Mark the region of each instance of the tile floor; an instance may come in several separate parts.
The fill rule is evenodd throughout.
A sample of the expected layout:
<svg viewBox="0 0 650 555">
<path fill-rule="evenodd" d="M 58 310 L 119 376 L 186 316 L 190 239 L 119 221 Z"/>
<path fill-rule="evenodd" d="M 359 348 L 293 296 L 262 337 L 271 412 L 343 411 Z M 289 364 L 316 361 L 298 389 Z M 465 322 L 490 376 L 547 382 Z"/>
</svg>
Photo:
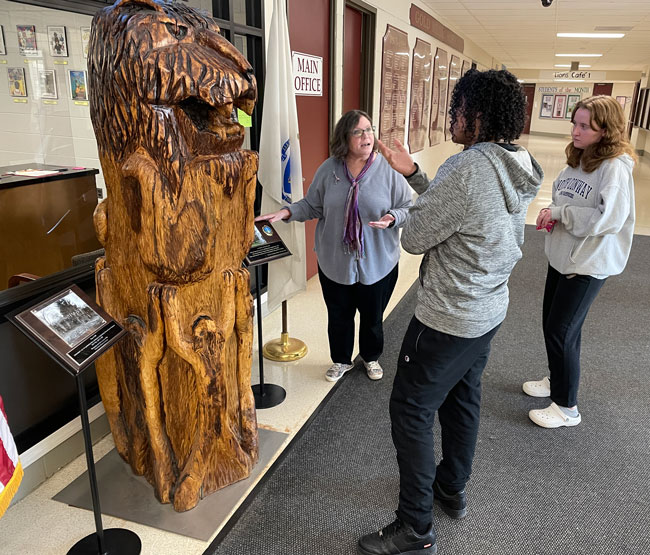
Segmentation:
<svg viewBox="0 0 650 555">
<path fill-rule="evenodd" d="M 261 427 L 288 433 L 289 437 L 283 448 L 300 429 L 333 386 L 322 377 L 329 363 L 326 333 L 326 314 L 317 277 L 308 282 L 306 290 L 288 302 L 289 334 L 308 343 L 309 353 L 300 361 L 285 364 L 264 361 L 265 382 L 282 386 L 287 392 L 287 399 L 277 407 L 258 411 L 258 422 Z M 61 555 L 81 538 L 94 531 L 93 512 L 74 508 L 50 499 L 86 469 L 85 457 L 80 456 L 62 469 L 33 492 L 10 508 L 0 522 L 0 555 Z M 189 555 L 202 554 L 210 543 L 178 535 L 104 515 L 103 524 L 105 528 L 122 527 L 135 531 L 142 540 L 142 555 L 178 554 Z M 546 176 L 540 193 L 529 209 L 527 223 L 534 223 L 538 210 L 549 203 L 551 182 L 564 165 L 563 149 L 568 140 L 541 136 L 524 136 L 520 143 L 528 148 L 545 170 Z M 635 172 L 637 215 L 637 233 L 650 235 L 650 157 L 641 158 Z M 404 253 L 401 261 L 399 281 L 386 314 L 396 305 L 417 276 L 419 257 Z M 265 340 L 279 337 L 281 329 L 281 311 L 277 310 L 264 318 L 263 329 Z M 96 461 L 113 448 L 112 438 L 108 436 L 96 443 L 94 450 Z M 253 383 L 259 382 L 258 370 L 256 365 L 253 369 Z M 215 525 L 214 538 L 224 523 Z"/>
</svg>

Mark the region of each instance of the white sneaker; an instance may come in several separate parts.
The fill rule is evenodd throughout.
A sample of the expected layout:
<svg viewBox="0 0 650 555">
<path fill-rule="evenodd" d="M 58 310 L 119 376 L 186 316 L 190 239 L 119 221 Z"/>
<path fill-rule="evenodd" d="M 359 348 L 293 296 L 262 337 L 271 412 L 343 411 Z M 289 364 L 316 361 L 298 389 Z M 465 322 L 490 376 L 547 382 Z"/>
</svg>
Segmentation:
<svg viewBox="0 0 650 555">
<path fill-rule="evenodd" d="M 335 363 L 327 370 L 325 376 L 326 380 L 332 382 L 336 382 L 348 371 L 350 370 L 355 366 L 351 364 Z"/>
<path fill-rule="evenodd" d="M 523 391 L 528 395 L 534 397 L 550 397 L 551 392 L 550 385 L 550 381 L 548 377 L 544 377 L 542 380 L 536 381 L 529 381 L 524 383 L 522 387 Z"/>
<path fill-rule="evenodd" d="M 530 410 L 529 417 L 535 424 L 545 428 L 556 428 L 565 426 L 569 427 L 578 425 L 581 421 L 580 413 L 575 417 L 568 416 L 559 406 L 552 402 L 551 405 L 545 409 Z"/>
<path fill-rule="evenodd" d="M 366 362 L 364 359 L 363 363 L 366 369 L 368 377 L 372 380 L 380 380 L 383 376 L 383 370 L 378 361 L 370 361 Z"/>
</svg>

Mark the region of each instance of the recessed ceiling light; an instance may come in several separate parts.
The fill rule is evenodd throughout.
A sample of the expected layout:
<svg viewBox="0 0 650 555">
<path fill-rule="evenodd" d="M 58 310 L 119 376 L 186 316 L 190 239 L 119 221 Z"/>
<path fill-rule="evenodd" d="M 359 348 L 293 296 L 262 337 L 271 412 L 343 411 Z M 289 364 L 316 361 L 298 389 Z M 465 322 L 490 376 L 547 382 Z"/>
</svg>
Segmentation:
<svg viewBox="0 0 650 555">
<path fill-rule="evenodd" d="M 557 33 L 556 37 L 567 38 L 621 38 L 626 35 L 623 33 Z"/>
<path fill-rule="evenodd" d="M 563 68 L 569 68 L 572 66 L 569 64 L 555 64 L 554 67 Z M 579 68 L 590 68 L 591 66 L 592 65 L 583 64 L 579 64 Z"/>
<path fill-rule="evenodd" d="M 583 57 L 600 57 L 603 55 L 601 54 L 555 54 L 556 57 L 576 57 L 574 58 Z"/>
</svg>

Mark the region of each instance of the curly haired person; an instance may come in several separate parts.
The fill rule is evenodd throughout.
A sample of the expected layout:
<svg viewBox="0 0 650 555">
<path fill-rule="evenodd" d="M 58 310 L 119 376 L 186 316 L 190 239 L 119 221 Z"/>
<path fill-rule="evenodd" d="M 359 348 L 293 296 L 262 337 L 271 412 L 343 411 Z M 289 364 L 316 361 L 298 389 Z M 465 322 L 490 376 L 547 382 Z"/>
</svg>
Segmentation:
<svg viewBox="0 0 650 555">
<path fill-rule="evenodd" d="M 402 343 L 390 403 L 392 433 L 400 474 L 400 489 L 396 520 L 382 529 L 359 539 L 358 552 L 363 555 L 432 554 L 438 550 L 432 519 L 434 499 L 452 519 L 466 516 L 465 484 L 470 477 L 478 433 L 482 374 L 488 359 L 490 343 L 506 315 L 508 303 L 508 279 L 515 264 L 521 257 L 526 212 L 544 177 L 541 168 L 525 149 L 512 143 L 522 132 L 525 120 L 525 98 L 521 86 L 510 72 L 492 70 L 481 72 L 472 69 L 459 80 L 452 94 L 450 113 L 452 140 L 466 148 L 444 162 L 431 183 L 399 143 L 394 151 L 380 144 L 383 155 L 420 195 L 408 215 L 401 237 L 402 248 L 411 253 L 423 255 L 416 309 Z M 437 411 L 442 431 L 442 458 L 436 467 L 434 452 L 433 425 Z"/>
<path fill-rule="evenodd" d="M 580 374 L 580 355 L 582 327 L 591 306 L 608 276 L 620 274 L 626 266 L 632 243 L 635 218 L 634 183 L 632 174 L 636 156 L 626 137 L 626 123 L 623 109 L 612 96 L 592 96 L 577 103 L 572 113 L 572 140 L 566 148 L 567 166 L 553 183 L 551 205 L 539 211 L 537 229 L 550 231 L 545 240 L 545 252 L 549 262 L 543 301 L 543 327 L 550 377 L 523 383 L 523 392 L 534 397 L 550 397 L 552 402 L 547 408 L 531 410 L 528 415 L 535 424 L 547 428 L 579 425 L 582 419 L 576 404 Z"/>
</svg>

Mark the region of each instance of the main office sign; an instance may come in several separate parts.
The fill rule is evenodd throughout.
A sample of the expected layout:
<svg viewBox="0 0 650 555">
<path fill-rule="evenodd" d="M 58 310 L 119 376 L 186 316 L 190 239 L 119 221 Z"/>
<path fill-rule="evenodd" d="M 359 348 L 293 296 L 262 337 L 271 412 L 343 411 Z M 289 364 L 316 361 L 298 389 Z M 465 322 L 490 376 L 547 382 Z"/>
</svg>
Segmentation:
<svg viewBox="0 0 650 555">
<path fill-rule="evenodd" d="M 292 54 L 292 62 L 294 89 L 296 95 L 307 96 L 323 96 L 323 58 L 294 51 Z"/>
</svg>

